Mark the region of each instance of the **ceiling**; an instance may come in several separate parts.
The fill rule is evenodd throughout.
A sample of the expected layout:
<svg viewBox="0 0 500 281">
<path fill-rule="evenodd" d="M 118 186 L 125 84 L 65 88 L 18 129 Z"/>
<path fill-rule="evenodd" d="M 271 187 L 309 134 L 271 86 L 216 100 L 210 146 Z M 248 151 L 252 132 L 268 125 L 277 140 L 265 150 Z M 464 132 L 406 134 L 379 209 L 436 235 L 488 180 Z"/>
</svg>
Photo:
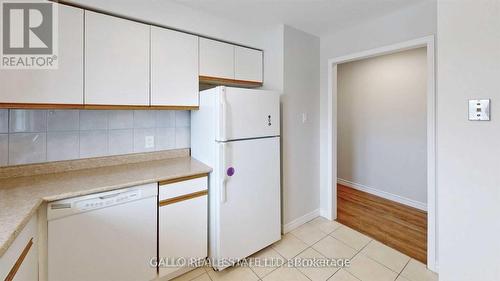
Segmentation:
<svg viewBox="0 0 500 281">
<path fill-rule="evenodd" d="M 211 14 L 228 19 L 250 24 L 266 25 L 271 24 L 279 24 L 283 23 L 315 35 L 320 36 L 355 24 L 382 16 L 427 0 L 172 0 L 175 2 L 195 9 L 199 9 Z"/>
</svg>

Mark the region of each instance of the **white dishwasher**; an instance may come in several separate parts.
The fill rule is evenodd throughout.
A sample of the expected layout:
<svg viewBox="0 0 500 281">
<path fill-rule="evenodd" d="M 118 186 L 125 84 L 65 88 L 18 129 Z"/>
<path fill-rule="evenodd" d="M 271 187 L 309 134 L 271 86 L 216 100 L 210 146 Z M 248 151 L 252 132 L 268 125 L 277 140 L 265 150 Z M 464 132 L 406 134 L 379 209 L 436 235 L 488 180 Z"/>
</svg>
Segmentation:
<svg viewBox="0 0 500 281">
<path fill-rule="evenodd" d="M 49 203 L 47 211 L 48 225 L 48 281 L 148 281 L 156 278 L 156 267 L 150 267 L 150 260 L 157 256 L 157 200 L 158 188 L 156 183 L 139 186 L 91 195 L 67 199 Z"/>
</svg>

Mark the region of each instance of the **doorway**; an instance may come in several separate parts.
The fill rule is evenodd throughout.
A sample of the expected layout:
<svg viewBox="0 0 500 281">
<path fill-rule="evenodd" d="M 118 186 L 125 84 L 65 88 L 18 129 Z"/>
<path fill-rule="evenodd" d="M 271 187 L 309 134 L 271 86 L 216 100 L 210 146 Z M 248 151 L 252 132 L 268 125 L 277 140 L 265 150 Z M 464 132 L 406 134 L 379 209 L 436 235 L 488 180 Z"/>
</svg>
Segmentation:
<svg viewBox="0 0 500 281">
<path fill-rule="evenodd" d="M 337 161 L 339 155 L 337 149 L 338 139 L 338 93 L 337 89 L 338 85 L 338 75 L 339 65 L 355 61 L 387 55 L 420 48 L 425 48 L 427 61 L 426 113 L 426 145 L 427 149 L 426 156 L 427 214 L 427 265 L 429 269 L 436 271 L 436 246 L 437 242 L 436 211 L 435 158 L 435 74 L 434 51 L 434 37 L 431 36 L 370 50 L 341 57 L 330 59 L 328 65 L 328 150 L 328 183 L 323 193 L 328 195 L 325 206 L 321 206 L 323 211 L 322 215 L 330 219 L 337 219 L 337 200 L 338 196 L 337 187 L 338 170 Z"/>
</svg>

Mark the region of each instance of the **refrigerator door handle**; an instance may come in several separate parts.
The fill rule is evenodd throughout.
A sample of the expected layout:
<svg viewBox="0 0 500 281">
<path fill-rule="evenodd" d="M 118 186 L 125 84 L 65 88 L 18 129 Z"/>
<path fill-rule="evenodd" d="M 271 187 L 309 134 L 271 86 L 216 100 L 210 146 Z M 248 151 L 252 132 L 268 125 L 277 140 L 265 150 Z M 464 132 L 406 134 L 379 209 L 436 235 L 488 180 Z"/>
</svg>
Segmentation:
<svg viewBox="0 0 500 281">
<path fill-rule="evenodd" d="M 220 176 L 221 174 L 221 190 L 220 199 L 221 203 L 226 203 L 227 199 L 226 181 L 227 179 L 225 170 L 226 166 L 226 148 L 227 144 L 222 142 L 221 146 L 220 155 L 220 159 L 222 160 L 221 167 Z"/>
<path fill-rule="evenodd" d="M 220 97 L 220 108 L 221 106 L 219 113 L 220 114 L 219 119 L 219 134 L 220 140 L 224 141 L 227 140 L 226 133 L 226 129 L 227 123 L 226 118 L 227 120 L 227 107 L 226 94 L 225 89 L 222 89 Z"/>
</svg>

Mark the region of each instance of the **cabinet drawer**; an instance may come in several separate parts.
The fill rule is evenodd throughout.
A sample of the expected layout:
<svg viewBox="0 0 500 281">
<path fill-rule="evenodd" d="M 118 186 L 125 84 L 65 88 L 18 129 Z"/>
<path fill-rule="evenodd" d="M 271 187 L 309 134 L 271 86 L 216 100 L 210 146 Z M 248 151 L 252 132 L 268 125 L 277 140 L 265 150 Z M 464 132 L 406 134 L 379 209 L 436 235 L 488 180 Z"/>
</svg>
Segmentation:
<svg viewBox="0 0 500 281">
<path fill-rule="evenodd" d="M 159 198 L 160 202 L 164 200 L 170 199 L 199 192 L 202 191 L 206 191 L 208 188 L 208 177 L 204 175 L 202 177 L 187 180 L 168 184 L 164 184 L 160 183 L 159 192 Z"/>
</svg>

